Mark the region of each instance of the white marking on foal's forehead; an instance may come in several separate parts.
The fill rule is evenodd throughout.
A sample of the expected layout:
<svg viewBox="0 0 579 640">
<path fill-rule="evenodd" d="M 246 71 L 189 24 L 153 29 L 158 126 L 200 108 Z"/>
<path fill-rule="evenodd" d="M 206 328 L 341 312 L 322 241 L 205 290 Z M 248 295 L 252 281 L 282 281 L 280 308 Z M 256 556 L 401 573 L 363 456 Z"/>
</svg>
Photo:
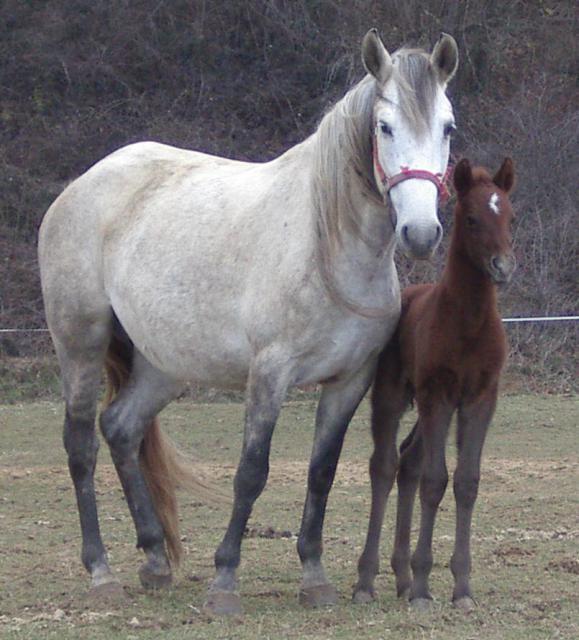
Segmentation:
<svg viewBox="0 0 579 640">
<path fill-rule="evenodd" d="M 495 191 L 491 196 L 489 200 L 488 206 L 496 215 L 500 215 L 499 204 L 499 197 L 498 195 Z"/>
</svg>

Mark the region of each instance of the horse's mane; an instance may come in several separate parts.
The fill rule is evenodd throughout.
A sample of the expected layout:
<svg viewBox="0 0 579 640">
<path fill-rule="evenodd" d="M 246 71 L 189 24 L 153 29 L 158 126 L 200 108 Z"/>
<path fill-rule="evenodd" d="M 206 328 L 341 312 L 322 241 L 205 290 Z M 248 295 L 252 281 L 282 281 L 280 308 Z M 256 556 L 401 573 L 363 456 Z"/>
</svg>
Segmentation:
<svg viewBox="0 0 579 640">
<path fill-rule="evenodd" d="M 371 200 L 381 205 L 382 199 L 375 182 L 372 156 L 373 134 L 373 109 L 377 96 L 377 85 L 373 77 L 368 74 L 325 114 L 314 136 L 315 141 L 312 186 L 318 237 L 318 267 L 323 280 L 332 297 L 342 298 L 336 290 L 331 277 L 331 259 L 337 248 L 341 246 L 344 232 L 362 238 L 362 222 L 359 210 L 354 207 L 351 195 L 356 186 Z M 428 129 L 437 87 L 437 78 L 429 60 L 429 55 L 422 50 L 402 48 L 393 55 L 393 75 L 398 87 L 399 108 L 413 130 L 420 134 Z"/>
</svg>

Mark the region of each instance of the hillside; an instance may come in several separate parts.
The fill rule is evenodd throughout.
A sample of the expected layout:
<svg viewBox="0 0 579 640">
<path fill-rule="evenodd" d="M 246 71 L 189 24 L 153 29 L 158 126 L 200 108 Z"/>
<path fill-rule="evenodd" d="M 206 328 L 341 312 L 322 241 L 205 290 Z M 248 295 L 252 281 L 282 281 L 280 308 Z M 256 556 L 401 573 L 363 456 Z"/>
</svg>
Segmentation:
<svg viewBox="0 0 579 640">
<path fill-rule="evenodd" d="M 391 52 L 404 43 L 430 47 L 441 31 L 453 34 L 459 44 L 462 65 L 450 89 L 459 125 L 452 152 L 495 167 L 505 155 L 513 155 L 518 171 L 516 243 L 520 267 L 512 284 L 501 295 L 503 315 L 577 314 L 577 272 L 579 237 L 576 228 L 578 170 L 578 15 L 575 2 L 551 0 L 506 3 L 493 0 L 457 2 L 394 0 L 388 2 L 311 0 L 233 0 L 224 4 L 199 0 L 132 0 L 101 4 L 86 0 L 4 0 L 0 9 L 0 327 L 44 327 L 34 247 L 37 229 L 48 205 L 69 181 L 109 152 L 130 142 L 149 139 L 241 159 L 268 160 L 312 133 L 326 107 L 342 96 L 363 73 L 359 52 L 361 38 L 368 28 L 376 25 Z M 574 325 L 516 327 L 510 330 L 514 371 L 550 388 L 567 389 L 573 380 L 578 332 Z M 0 337 L 2 369 L 10 357 L 38 357 L 51 352 L 47 338 L 27 333 Z M 434 277 L 441 264 L 442 250 L 433 265 L 417 267 L 401 262 L 404 282 Z"/>
</svg>

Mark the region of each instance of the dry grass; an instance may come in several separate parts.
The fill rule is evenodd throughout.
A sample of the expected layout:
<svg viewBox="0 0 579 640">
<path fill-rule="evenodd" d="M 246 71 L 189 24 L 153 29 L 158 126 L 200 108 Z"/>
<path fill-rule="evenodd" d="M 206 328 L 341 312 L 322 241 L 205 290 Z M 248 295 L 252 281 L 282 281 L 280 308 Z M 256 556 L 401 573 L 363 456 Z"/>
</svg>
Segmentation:
<svg viewBox="0 0 579 640">
<path fill-rule="evenodd" d="M 134 548 L 134 534 L 126 506 L 107 453 L 103 449 L 98 470 L 98 486 L 102 528 L 113 565 L 125 589 L 125 601 L 100 605 L 86 597 L 88 581 L 79 560 L 80 541 L 74 497 L 60 441 L 61 406 L 51 403 L 0 405 L 0 522 L 0 636 L 8 638 L 168 638 L 384 638 L 401 639 L 430 638 L 540 639 L 578 637 L 578 557 L 577 487 L 579 459 L 576 443 L 577 398 L 514 396 L 503 398 L 489 441 L 475 520 L 473 546 L 473 583 L 480 607 L 467 616 L 450 607 L 451 579 L 448 563 L 452 547 L 454 509 L 451 492 L 444 498 L 435 534 L 435 565 L 431 582 L 437 602 L 432 614 L 418 617 L 396 600 L 387 558 L 392 538 L 393 511 L 390 507 L 384 533 L 384 573 L 378 577 L 379 600 L 371 606 L 354 606 L 348 601 L 364 536 L 369 503 L 366 463 L 370 447 L 365 404 L 352 423 L 329 505 L 325 539 L 325 555 L 328 572 L 343 597 L 332 610 L 306 611 L 298 607 L 296 595 L 300 574 L 295 544 L 304 493 L 314 410 L 314 402 L 291 402 L 284 410 L 274 438 L 271 475 L 266 491 L 256 506 L 244 544 L 240 575 L 245 611 L 243 622 L 208 620 L 200 611 L 206 586 L 212 575 L 212 554 L 223 533 L 228 515 L 226 507 L 201 504 L 194 496 L 181 495 L 182 525 L 186 556 L 174 588 L 165 594 L 145 594 L 135 576 L 141 555 Z M 242 408 L 239 404 L 196 405 L 181 401 L 163 413 L 163 423 L 177 441 L 196 454 L 200 467 L 220 488 L 229 489 L 239 451 Z"/>
</svg>

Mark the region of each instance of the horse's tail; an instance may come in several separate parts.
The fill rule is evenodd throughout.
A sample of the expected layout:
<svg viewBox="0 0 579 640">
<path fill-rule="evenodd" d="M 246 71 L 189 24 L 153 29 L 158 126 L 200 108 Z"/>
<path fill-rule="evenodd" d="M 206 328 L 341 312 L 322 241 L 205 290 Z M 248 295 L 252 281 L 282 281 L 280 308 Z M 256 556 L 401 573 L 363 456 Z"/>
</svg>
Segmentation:
<svg viewBox="0 0 579 640">
<path fill-rule="evenodd" d="M 411 445 L 415 439 L 421 437 L 418 433 L 418 421 L 417 421 L 411 431 L 403 441 L 400 446 L 399 451 L 402 455 Z"/>
<path fill-rule="evenodd" d="M 211 487 L 194 472 L 191 465 L 166 435 L 161 430 L 158 419 L 154 418 L 147 427 L 140 449 L 140 465 L 149 489 L 156 513 L 164 530 L 167 552 L 171 564 L 177 566 L 182 558 L 183 550 L 179 529 L 178 507 L 176 495 L 176 488 L 186 487 L 202 498 L 224 501 L 224 496 Z M 113 334 L 108 350 L 105 362 L 107 378 L 107 389 L 104 404 L 108 405 L 127 381 L 131 372 L 134 346 L 126 334 L 121 337 Z"/>
</svg>

